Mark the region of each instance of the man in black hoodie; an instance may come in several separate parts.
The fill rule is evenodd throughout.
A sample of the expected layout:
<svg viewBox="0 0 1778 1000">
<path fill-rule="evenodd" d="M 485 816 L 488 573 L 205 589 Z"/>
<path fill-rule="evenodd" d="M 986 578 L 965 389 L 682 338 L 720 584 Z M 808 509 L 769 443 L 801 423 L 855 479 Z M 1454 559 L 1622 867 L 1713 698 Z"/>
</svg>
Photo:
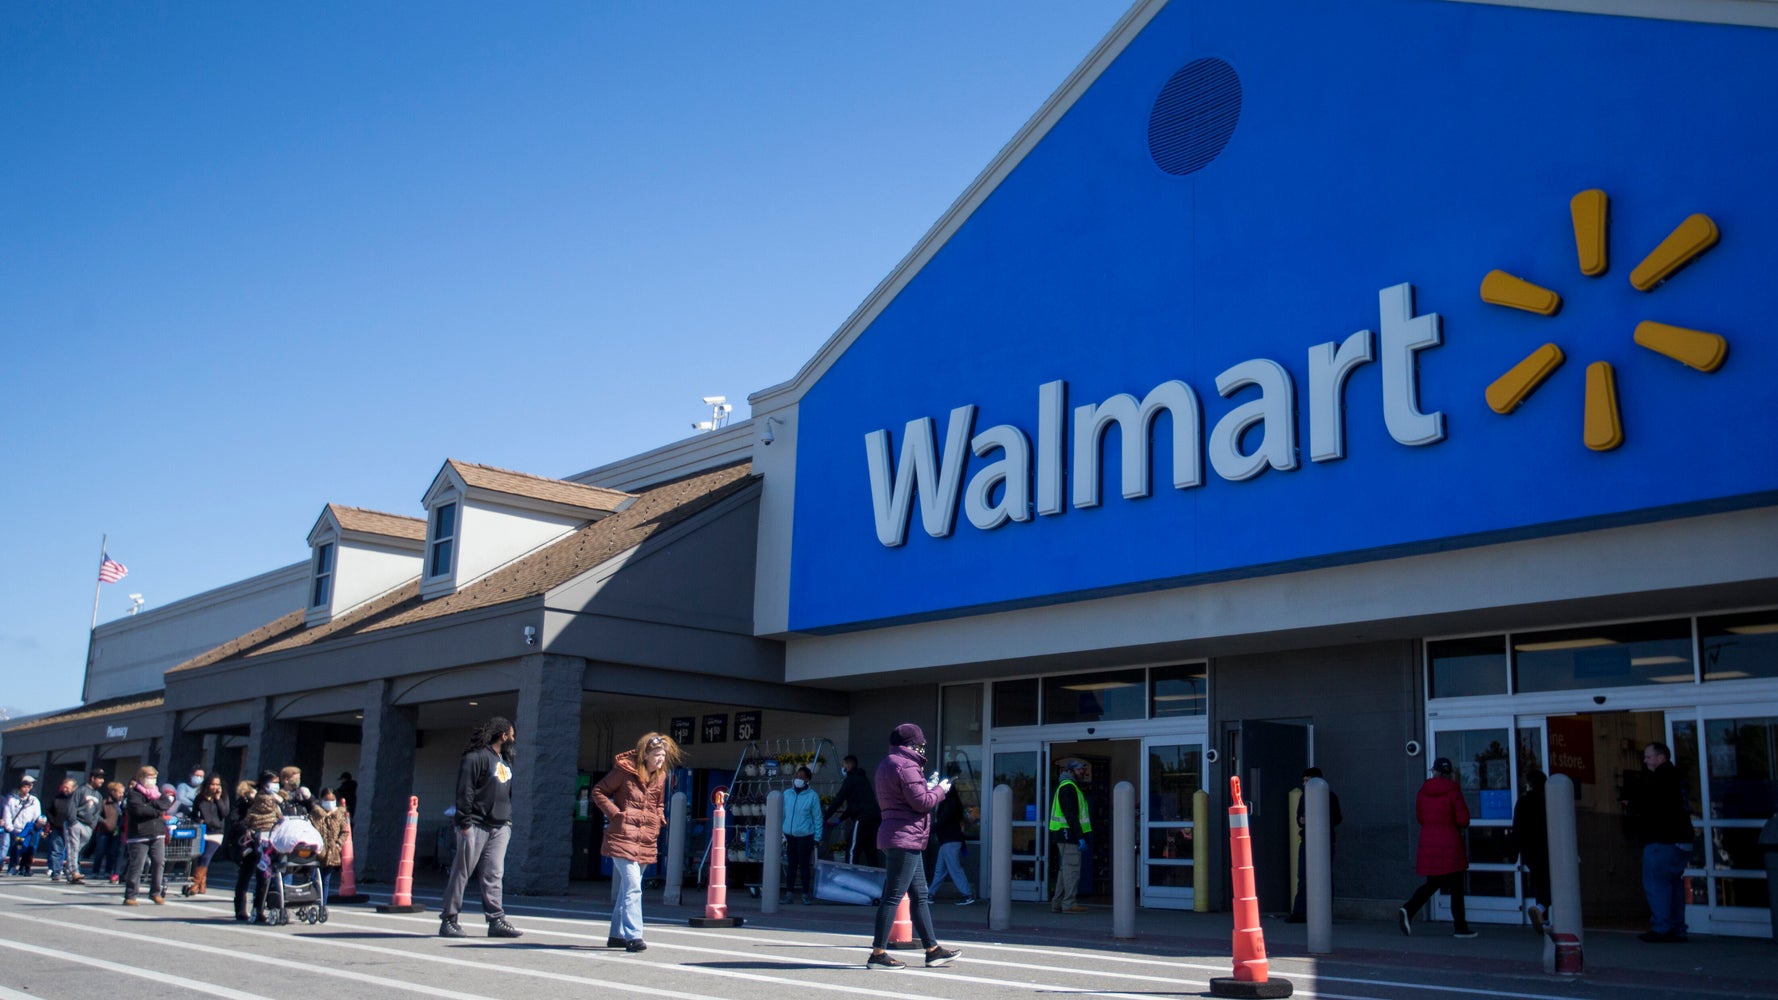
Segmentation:
<svg viewBox="0 0 1778 1000">
<path fill-rule="evenodd" d="M 860 768 L 858 758 L 849 754 L 842 760 L 842 782 L 833 799 L 827 815 L 827 823 L 847 829 L 848 863 L 867 866 L 878 865 L 876 837 L 881 821 L 881 814 L 869 776 Z"/>
<path fill-rule="evenodd" d="M 1677 768 L 1671 763 L 1671 752 L 1666 744 L 1657 742 L 1646 745 L 1643 758 L 1647 772 L 1625 803 L 1643 846 L 1642 874 L 1644 891 L 1651 911 L 1651 929 L 1639 936 L 1644 942 L 1671 943 L 1688 941 L 1683 884 L 1684 871 L 1692 855 L 1694 835 L 1691 812 Z"/>
<path fill-rule="evenodd" d="M 507 921 L 502 907 L 504 862 L 510 834 L 511 810 L 512 750 L 516 736 L 510 721 L 494 716 L 473 733 L 461 757 L 453 819 L 456 829 L 456 847 L 441 910 L 440 937 L 454 938 L 466 936 L 457 922 L 468 878 L 479 862 L 481 869 L 481 903 L 488 925 L 489 938 L 518 938 L 522 934 Z"/>
</svg>

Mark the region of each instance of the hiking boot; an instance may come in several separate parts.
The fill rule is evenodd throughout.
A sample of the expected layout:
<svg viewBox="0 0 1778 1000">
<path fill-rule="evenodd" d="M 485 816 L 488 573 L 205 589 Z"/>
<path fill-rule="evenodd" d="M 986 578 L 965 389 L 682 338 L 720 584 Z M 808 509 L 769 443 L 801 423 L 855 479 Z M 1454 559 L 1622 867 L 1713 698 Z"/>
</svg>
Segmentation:
<svg viewBox="0 0 1778 1000">
<path fill-rule="evenodd" d="M 441 917 L 441 923 L 438 936 L 446 938 L 462 938 L 466 935 L 455 916 Z"/>
<path fill-rule="evenodd" d="M 122 905 L 129 906 L 139 906 L 139 900 L 132 898 L 125 898 Z"/>
<path fill-rule="evenodd" d="M 866 969 L 889 970 L 893 971 L 907 968 L 905 963 L 885 953 L 872 953 L 867 960 Z"/>
<path fill-rule="evenodd" d="M 925 952 L 925 965 L 929 968 L 934 968 L 946 966 L 959 955 L 960 951 L 951 949 L 947 949 L 941 946 L 936 946 Z"/>
<path fill-rule="evenodd" d="M 155 894 L 150 896 L 150 901 L 156 905 L 165 905 L 165 898 L 161 895 Z"/>
<path fill-rule="evenodd" d="M 491 938 L 506 938 L 515 939 L 522 936 L 522 932 L 511 925 L 503 916 L 489 922 L 487 936 Z"/>
</svg>

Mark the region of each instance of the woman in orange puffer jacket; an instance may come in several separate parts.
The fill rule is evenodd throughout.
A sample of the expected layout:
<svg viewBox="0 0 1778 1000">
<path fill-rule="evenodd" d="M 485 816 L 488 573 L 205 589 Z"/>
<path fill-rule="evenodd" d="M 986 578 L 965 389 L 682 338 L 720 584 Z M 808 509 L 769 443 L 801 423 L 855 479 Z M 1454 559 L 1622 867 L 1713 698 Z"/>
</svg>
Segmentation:
<svg viewBox="0 0 1778 1000">
<path fill-rule="evenodd" d="M 643 866 L 657 861 L 659 833 L 665 822 L 664 805 L 667 788 L 667 771 L 681 763 L 683 753 L 672 738 L 654 731 L 641 736 L 635 748 L 616 755 L 613 768 L 592 788 L 591 799 L 607 818 L 600 854 L 611 859 L 617 889 L 607 946 L 636 953 L 645 950 L 641 902 Z"/>
</svg>

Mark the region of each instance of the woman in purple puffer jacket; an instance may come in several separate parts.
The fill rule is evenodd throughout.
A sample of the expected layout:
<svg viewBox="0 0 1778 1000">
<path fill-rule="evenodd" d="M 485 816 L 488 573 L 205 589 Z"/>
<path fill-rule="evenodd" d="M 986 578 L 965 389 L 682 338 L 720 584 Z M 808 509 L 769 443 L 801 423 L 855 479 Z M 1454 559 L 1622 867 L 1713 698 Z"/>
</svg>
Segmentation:
<svg viewBox="0 0 1778 1000">
<path fill-rule="evenodd" d="M 929 890 L 924 869 L 924 855 L 930 828 L 930 814 L 949 792 L 951 781 L 926 776 L 925 737 L 920 727 L 909 722 L 895 727 L 890 736 L 891 750 L 875 771 L 874 788 L 882 819 L 876 842 L 887 858 L 884 892 L 876 917 L 872 946 L 866 968 L 893 970 L 905 968 L 905 964 L 887 954 L 885 949 L 891 927 L 904 896 L 909 899 L 912 922 L 925 950 L 926 967 L 945 966 L 959 954 L 938 944 L 933 930 L 928 901 Z"/>
</svg>

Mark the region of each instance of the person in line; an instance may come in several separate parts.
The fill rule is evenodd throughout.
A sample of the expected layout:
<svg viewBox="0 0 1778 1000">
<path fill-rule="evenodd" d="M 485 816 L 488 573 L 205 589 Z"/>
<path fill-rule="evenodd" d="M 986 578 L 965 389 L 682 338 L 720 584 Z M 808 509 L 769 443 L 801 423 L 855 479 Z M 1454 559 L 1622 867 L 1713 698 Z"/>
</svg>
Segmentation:
<svg viewBox="0 0 1778 1000">
<path fill-rule="evenodd" d="M 861 770 L 857 756 L 847 755 L 842 760 L 842 780 L 828 809 L 827 823 L 840 829 L 847 840 L 847 864 L 876 866 L 879 861 L 875 845 L 881 817 L 870 778 Z"/>
<path fill-rule="evenodd" d="M 165 816 L 175 805 L 174 795 L 164 793 L 159 786 L 157 770 L 150 765 L 138 769 L 135 779 L 126 791 L 125 800 L 128 860 L 124 882 L 124 906 L 137 906 L 145 865 L 149 876 L 149 900 L 157 905 L 164 905 Z"/>
<path fill-rule="evenodd" d="M 823 828 L 822 808 L 819 793 L 812 788 L 812 772 L 807 766 L 797 767 L 791 788 L 783 794 L 784 809 L 783 832 L 786 843 L 787 870 L 781 902 L 789 903 L 801 885 L 801 902 L 806 905 L 812 904 L 814 890 L 812 862 L 816 840 Z"/>
<path fill-rule="evenodd" d="M 199 790 L 204 786 L 206 777 L 205 769 L 201 766 L 193 766 L 185 781 L 175 786 L 175 800 L 174 815 L 181 820 L 188 818 Z"/>
<path fill-rule="evenodd" d="M 646 950 L 642 909 L 642 868 L 658 859 L 658 838 L 665 821 L 664 809 L 668 770 L 681 764 L 684 754 L 671 736 L 651 731 L 640 737 L 635 747 L 615 756 L 613 766 L 592 788 L 591 800 L 606 818 L 600 853 L 611 860 L 616 887 L 607 945 L 634 953 Z"/>
<path fill-rule="evenodd" d="M 882 821 L 877 834 L 877 846 L 884 852 L 886 865 L 884 893 L 876 914 L 871 950 L 866 962 L 868 969 L 899 970 L 907 966 L 885 951 L 891 926 L 903 897 L 908 898 L 914 930 L 924 947 L 926 967 L 942 967 L 956 958 L 960 952 L 942 947 L 934 934 L 924 862 L 932 812 L 953 787 L 948 779 L 939 780 L 936 772 L 926 778 L 926 740 L 922 729 L 912 722 L 895 726 L 890 735 L 891 750 L 877 768 L 873 785 Z"/>
<path fill-rule="evenodd" d="M 6 856 L 6 875 L 30 876 L 37 842 L 42 811 L 41 803 L 34 794 L 36 777 L 27 772 L 21 778 L 16 790 L 8 795 L 0 812 L 0 849 Z"/>
<path fill-rule="evenodd" d="M 72 803 L 77 783 L 73 777 L 69 776 L 63 779 L 56 793 L 50 800 L 45 811 L 44 822 L 50 880 L 55 883 L 62 879 L 66 866 L 66 829 L 71 813 Z"/>
<path fill-rule="evenodd" d="M 460 758 L 454 809 L 455 848 L 442 906 L 439 937 L 456 938 L 466 936 L 458 921 L 469 875 L 479 866 L 481 902 L 489 938 L 518 938 L 523 934 L 507 920 L 503 907 L 504 860 L 511 832 L 512 751 L 517 737 L 512 723 L 501 717 L 492 717 L 473 732 Z"/>
<path fill-rule="evenodd" d="M 95 842 L 93 854 L 93 877 L 105 876 L 110 884 L 117 884 L 123 869 L 124 847 L 124 785 L 117 781 L 109 781 L 104 784 L 104 797 L 102 801 L 100 817 L 95 827 Z"/>
<path fill-rule="evenodd" d="M 948 878 L 952 880 L 961 896 L 957 906 L 968 906 L 976 903 L 963 862 L 965 854 L 965 811 L 962 803 L 961 790 L 956 784 L 962 770 L 957 764 L 951 763 L 946 767 L 947 780 L 951 782 L 951 787 L 933 814 L 932 837 L 938 844 L 936 863 L 929 890 L 935 898 L 939 886 Z"/>
<path fill-rule="evenodd" d="M 1298 878 L 1292 909 L 1287 919 L 1288 923 L 1306 923 L 1306 887 L 1308 880 L 1306 841 L 1306 815 L 1307 783 L 1312 778 L 1325 778 L 1320 767 L 1309 767 L 1303 772 L 1302 779 L 1304 794 L 1299 797 L 1296 809 L 1296 819 L 1299 835 L 1297 866 Z M 1338 797 L 1330 787 L 1328 792 L 1329 800 L 1329 863 L 1331 867 L 1338 825 L 1343 821 Z"/>
<path fill-rule="evenodd" d="M 234 893 L 235 921 L 261 923 L 266 922 L 263 904 L 266 876 L 260 865 L 266 846 L 262 844 L 262 835 L 270 832 L 283 817 L 283 802 L 280 779 L 277 773 L 267 770 L 260 773 L 257 786 L 243 781 L 237 791 L 252 793 L 236 827 L 235 848 L 238 854 L 237 878 Z M 253 912 L 249 913 L 248 895 L 251 888 Z"/>
<path fill-rule="evenodd" d="M 80 870 L 80 857 L 91 838 L 103 812 L 105 772 L 96 769 L 87 775 L 87 780 L 76 789 L 71 802 L 67 826 L 64 833 L 66 844 L 65 878 L 69 884 L 79 885 L 85 882 Z M 95 849 L 94 858 L 95 872 L 99 859 L 99 853 Z"/>
<path fill-rule="evenodd" d="M 1523 791 L 1514 808 L 1509 841 L 1509 854 L 1516 856 L 1525 873 L 1526 915 L 1534 932 L 1541 934 L 1549 915 L 1550 899 L 1550 880 L 1545 789 L 1548 777 L 1540 770 L 1531 767 L 1522 776 Z"/>
<path fill-rule="evenodd" d="M 347 814 L 334 788 L 324 788 L 319 796 L 312 821 L 323 839 L 322 850 L 323 895 L 330 893 L 334 877 L 341 867 L 343 856 L 343 843 L 347 828 Z"/>
<path fill-rule="evenodd" d="M 1059 779 L 1052 802 L 1049 824 L 1050 837 L 1059 845 L 1060 863 L 1055 895 L 1051 899 L 1051 912 L 1077 914 L 1087 912 L 1087 908 L 1078 904 L 1078 890 L 1083 856 L 1089 849 L 1089 836 L 1092 831 L 1089 803 L 1082 786 L 1091 784 L 1091 766 L 1076 757 L 1061 761 Z"/>
<path fill-rule="evenodd" d="M 1678 769 L 1673 765 L 1669 746 L 1656 742 L 1645 745 L 1642 758 L 1647 771 L 1624 804 L 1642 847 L 1642 883 L 1651 914 L 1651 928 L 1639 936 L 1647 943 L 1681 943 L 1689 940 L 1685 916 L 1684 871 L 1692 856 L 1694 835 L 1689 804 Z"/>
<path fill-rule="evenodd" d="M 1418 791 L 1416 798 L 1416 814 L 1420 827 L 1416 871 L 1426 879 L 1398 912 L 1398 925 L 1403 935 L 1412 935 L 1412 918 L 1436 891 L 1443 891 L 1450 896 L 1455 938 L 1474 938 L 1478 934 L 1467 924 L 1465 905 L 1465 879 L 1468 865 L 1463 835 L 1470 822 L 1470 815 L 1460 786 L 1453 778 L 1453 764 L 1447 757 L 1435 759 L 1431 775 Z"/>
<path fill-rule="evenodd" d="M 193 821 L 202 824 L 204 837 L 202 854 L 193 862 L 191 880 L 182 891 L 187 896 L 207 893 L 207 878 L 209 868 L 222 845 L 228 817 L 229 807 L 220 775 L 210 775 L 195 794 L 188 814 Z"/>
</svg>

